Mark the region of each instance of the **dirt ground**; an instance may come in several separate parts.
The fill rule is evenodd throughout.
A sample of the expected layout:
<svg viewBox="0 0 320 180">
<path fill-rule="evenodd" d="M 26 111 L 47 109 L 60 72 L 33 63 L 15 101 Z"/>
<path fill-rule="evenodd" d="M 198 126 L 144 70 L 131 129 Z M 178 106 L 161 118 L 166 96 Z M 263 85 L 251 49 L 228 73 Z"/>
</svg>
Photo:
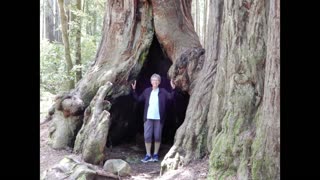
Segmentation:
<svg viewBox="0 0 320 180">
<path fill-rule="evenodd" d="M 160 177 L 160 163 L 164 156 L 170 149 L 170 145 L 165 144 L 161 146 L 159 154 L 160 156 L 160 162 L 154 162 L 142 163 L 140 160 L 145 156 L 145 150 L 143 144 L 139 146 L 132 144 L 122 144 L 124 145 L 115 146 L 111 148 L 107 148 L 107 159 L 122 159 L 129 163 L 132 169 L 131 177 L 124 177 L 120 179 L 190 179 L 190 177 L 195 177 L 193 179 L 206 179 L 207 174 L 208 170 L 208 157 L 200 161 L 194 162 L 187 166 L 177 170 L 171 171 L 167 173 Z M 40 126 L 40 173 L 42 174 L 44 170 L 45 170 L 56 164 L 66 156 L 73 154 L 69 151 L 63 150 L 55 150 L 50 147 L 47 143 L 48 139 L 48 128 L 51 122 L 46 122 Z"/>
</svg>

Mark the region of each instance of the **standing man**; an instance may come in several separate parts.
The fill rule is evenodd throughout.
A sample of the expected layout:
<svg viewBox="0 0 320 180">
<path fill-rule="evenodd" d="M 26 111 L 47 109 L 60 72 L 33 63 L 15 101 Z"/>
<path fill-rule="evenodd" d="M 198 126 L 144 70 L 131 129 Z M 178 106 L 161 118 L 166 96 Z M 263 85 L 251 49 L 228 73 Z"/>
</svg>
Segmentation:
<svg viewBox="0 0 320 180">
<path fill-rule="evenodd" d="M 140 102 L 144 102 L 144 135 L 146 150 L 146 156 L 141 161 L 145 163 L 151 161 L 157 162 L 159 159 L 158 152 L 160 147 L 162 131 L 166 115 L 166 105 L 167 101 L 173 99 L 175 86 L 171 79 L 170 83 L 173 90 L 170 94 L 163 88 L 158 87 L 161 82 L 161 77 L 157 74 L 153 74 L 150 79 L 151 81 L 152 87 L 146 88 L 140 96 L 137 95 L 135 91 L 136 87 L 136 81 L 132 84 L 133 94 L 134 99 Z M 151 151 L 152 135 L 154 135 L 154 142 L 155 140 L 154 149 L 154 153 L 151 157 Z"/>
</svg>

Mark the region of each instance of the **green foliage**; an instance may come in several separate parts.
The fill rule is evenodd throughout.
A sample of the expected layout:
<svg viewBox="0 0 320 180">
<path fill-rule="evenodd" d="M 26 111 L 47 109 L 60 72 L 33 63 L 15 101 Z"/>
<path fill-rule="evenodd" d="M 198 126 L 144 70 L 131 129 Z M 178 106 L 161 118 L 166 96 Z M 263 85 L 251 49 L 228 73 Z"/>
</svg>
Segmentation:
<svg viewBox="0 0 320 180">
<path fill-rule="evenodd" d="M 70 76 L 67 75 L 67 68 L 64 53 L 64 48 L 63 44 L 57 43 L 49 43 L 46 39 L 41 41 L 40 48 L 40 71 L 41 87 L 47 91 L 54 94 L 59 93 L 57 92 L 66 90 L 65 88 L 67 80 L 75 78 L 75 71 L 82 69 L 82 74 L 86 74 L 85 73 L 94 59 L 97 48 L 96 44 L 94 42 L 96 37 L 91 36 L 87 36 L 82 38 L 81 44 L 82 48 L 81 55 L 82 53 L 82 65 L 74 65 L 70 73 Z M 74 61 L 74 53 L 71 53 L 72 60 Z M 76 50 L 72 47 L 71 51 L 73 52 Z"/>
<path fill-rule="evenodd" d="M 96 42 L 100 42 L 101 35 L 94 36 L 86 35 L 87 36 L 83 36 L 81 40 L 81 47 L 82 65 L 83 69 L 82 70 L 82 74 L 85 74 L 89 67 L 92 62 L 93 62 L 97 51 L 98 45 Z"/>
<path fill-rule="evenodd" d="M 74 21 L 69 22 L 69 31 L 70 53 L 72 61 L 74 66 L 71 71 L 69 76 L 67 73 L 67 64 L 66 66 L 64 47 L 62 43 L 52 42 L 54 43 L 49 43 L 47 39 L 42 39 L 40 43 L 40 83 L 41 91 L 47 91 L 56 95 L 58 92 L 67 90 L 67 81 L 71 79 L 75 79 L 76 71 L 82 70 L 82 75 L 84 75 L 94 60 L 101 38 L 101 33 L 103 22 L 105 0 L 88 0 L 85 5 L 84 10 L 77 10 L 74 4 L 65 8 L 70 9 L 73 15 L 80 16 L 81 22 L 81 65 L 75 65 L 75 53 L 76 49 L 75 45 L 76 35 L 76 31 L 79 27 L 79 21 L 74 20 Z M 61 30 L 61 26 L 56 30 Z M 44 11 L 41 7 L 40 12 Z"/>
<path fill-rule="evenodd" d="M 63 84 L 68 78 L 67 73 L 66 74 L 67 70 L 66 64 L 64 58 L 64 48 L 62 44 L 56 43 L 49 43 L 46 39 L 41 41 L 40 46 L 40 86 L 45 90 L 51 93 L 55 94 L 59 91 L 60 91 Z"/>
</svg>

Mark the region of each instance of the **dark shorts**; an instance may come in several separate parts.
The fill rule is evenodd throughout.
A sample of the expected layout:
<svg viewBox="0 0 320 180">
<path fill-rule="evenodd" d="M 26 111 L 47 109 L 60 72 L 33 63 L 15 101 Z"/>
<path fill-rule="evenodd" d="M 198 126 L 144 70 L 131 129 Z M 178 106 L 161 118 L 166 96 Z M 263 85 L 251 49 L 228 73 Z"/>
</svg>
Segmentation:
<svg viewBox="0 0 320 180">
<path fill-rule="evenodd" d="M 147 119 L 144 124 L 144 138 L 146 143 L 151 143 L 152 141 L 152 135 L 154 135 L 154 138 L 155 142 L 161 142 L 162 129 L 163 125 L 160 122 L 160 120 L 153 120 Z"/>
</svg>

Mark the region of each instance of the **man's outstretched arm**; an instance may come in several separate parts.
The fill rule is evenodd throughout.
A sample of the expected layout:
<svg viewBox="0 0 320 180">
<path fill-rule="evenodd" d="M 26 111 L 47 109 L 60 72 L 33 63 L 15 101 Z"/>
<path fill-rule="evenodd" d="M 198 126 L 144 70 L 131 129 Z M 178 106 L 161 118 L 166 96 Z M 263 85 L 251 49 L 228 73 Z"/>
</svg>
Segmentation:
<svg viewBox="0 0 320 180">
<path fill-rule="evenodd" d="M 171 80 L 170 82 L 172 90 L 169 94 L 168 92 L 167 96 L 168 100 L 173 100 L 174 99 L 175 91 L 175 85 L 172 79 Z"/>
</svg>

